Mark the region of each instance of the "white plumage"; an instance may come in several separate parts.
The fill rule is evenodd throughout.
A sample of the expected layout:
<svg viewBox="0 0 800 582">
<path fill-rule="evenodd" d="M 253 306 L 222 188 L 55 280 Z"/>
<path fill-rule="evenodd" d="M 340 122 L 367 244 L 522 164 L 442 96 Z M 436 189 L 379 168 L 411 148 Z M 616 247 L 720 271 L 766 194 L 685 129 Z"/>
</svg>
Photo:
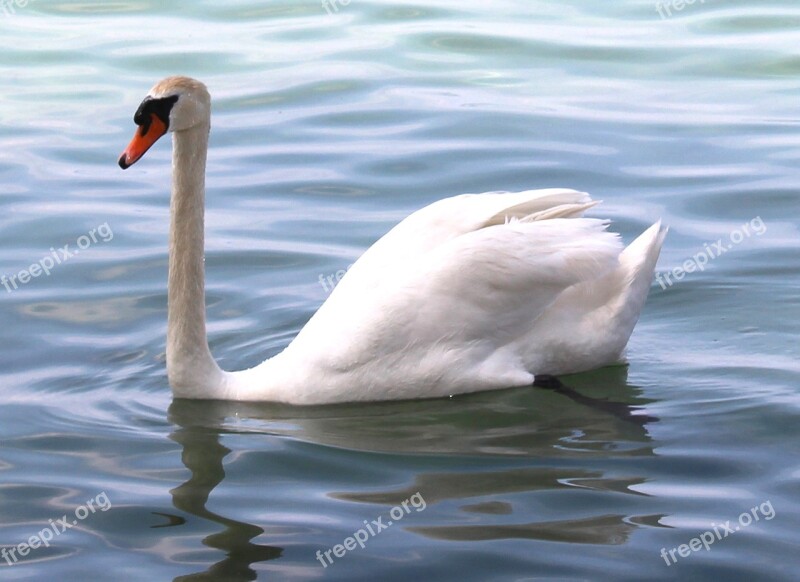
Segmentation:
<svg viewBox="0 0 800 582">
<path fill-rule="evenodd" d="M 196 158 L 201 155 L 204 169 L 208 127 L 198 120 L 197 110 L 207 111 L 205 87 L 187 78 L 170 78 L 153 87 L 151 98 L 157 100 L 179 95 L 168 124 L 175 134 L 172 234 L 170 258 L 170 327 L 168 346 L 168 370 L 174 394 L 179 397 L 278 401 L 297 404 L 435 397 L 467 392 L 531 385 L 535 374 L 562 374 L 587 370 L 619 362 L 646 298 L 665 233 L 657 222 L 624 250 L 617 235 L 606 231 L 607 221 L 581 217 L 594 204 L 586 193 L 563 189 L 464 195 L 438 201 L 410 215 L 365 252 L 284 352 L 247 371 L 223 372 L 214 363 L 206 344 L 202 271 L 202 223 L 203 185 Z M 198 100 L 202 107 L 195 107 L 187 100 Z"/>
</svg>

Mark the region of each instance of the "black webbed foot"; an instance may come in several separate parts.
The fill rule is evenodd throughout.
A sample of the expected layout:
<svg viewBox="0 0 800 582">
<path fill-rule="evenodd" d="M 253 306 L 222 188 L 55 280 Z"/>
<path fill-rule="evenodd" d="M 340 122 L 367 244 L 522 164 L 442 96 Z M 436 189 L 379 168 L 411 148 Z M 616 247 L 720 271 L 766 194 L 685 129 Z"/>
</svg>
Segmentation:
<svg viewBox="0 0 800 582">
<path fill-rule="evenodd" d="M 633 414 L 636 408 L 624 403 L 586 396 L 561 382 L 556 376 L 548 375 L 535 375 L 533 387 L 548 389 L 567 397 L 576 402 L 610 414 L 624 421 L 643 426 L 651 422 L 658 422 L 658 417 L 642 414 Z"/>
</svg>

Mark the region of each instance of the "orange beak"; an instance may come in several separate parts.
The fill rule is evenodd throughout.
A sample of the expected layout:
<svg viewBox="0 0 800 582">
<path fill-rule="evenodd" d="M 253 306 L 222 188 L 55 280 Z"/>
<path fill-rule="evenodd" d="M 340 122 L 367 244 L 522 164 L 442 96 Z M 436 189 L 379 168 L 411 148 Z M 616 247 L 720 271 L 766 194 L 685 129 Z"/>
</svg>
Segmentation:
<svg viewBox="0 0 800 582">
<path fill-rule="evenodd" d="M 122 169 L 126 169 L 138 161 L 155 142 L 167 132 L 167 127 L 161 119 L 155 114 L 151 114 L 149 124 L 139 126 L 136 133 L 126 149 L 123 152 L 119 159 L 119 164 Z"/>
</svg>

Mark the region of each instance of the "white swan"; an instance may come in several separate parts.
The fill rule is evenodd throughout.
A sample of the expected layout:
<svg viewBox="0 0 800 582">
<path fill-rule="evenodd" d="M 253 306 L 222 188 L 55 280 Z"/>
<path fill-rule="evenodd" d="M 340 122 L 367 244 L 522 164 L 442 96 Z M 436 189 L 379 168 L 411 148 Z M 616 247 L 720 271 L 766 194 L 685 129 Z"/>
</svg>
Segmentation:
<svg viewBox="0 0 800 582">
<path fill-rule="evenodd" d="M 173 131 L 173 175 L 169 250 L 167 372 L 174 396 L 184 398 L 276 401 L 297 404 L 438 397 L 452 394 L 532 385 L 535 374 L 555 375 L 583 371 L 619 362 L 647 296 L 665 232 L 657 222 L 623 250 L 618 235 L 606 231 L 607 221 L 580 217 L 595 204 L 586 193 L 563 189 L 458 196 L 441 200 L 410 215 L 366 251 L 335 288 L 328 299 L 283 352 L 253 368 L 237 372 L 222 372 L 212 357 L 207 343 L 204 295 L 204 185 L 210 118 L 210 97 L 203 83 L 186 77 L 168 77 L 155 85 L 136 112 L 137 133 L 118 161 L 123 170 L 136 162 L 160 136 Z"/>
</svg>

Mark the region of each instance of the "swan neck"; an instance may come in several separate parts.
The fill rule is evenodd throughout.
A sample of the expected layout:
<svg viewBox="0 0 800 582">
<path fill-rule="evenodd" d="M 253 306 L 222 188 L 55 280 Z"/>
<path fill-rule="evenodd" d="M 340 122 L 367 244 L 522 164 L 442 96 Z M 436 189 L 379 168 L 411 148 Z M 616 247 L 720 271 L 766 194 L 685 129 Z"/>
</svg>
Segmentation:
<svg viewBox="0 0 800 582">
<path fill-rule="evenodd" d="M 205 176 L 209 129 L 208 123 L 173 133 L 173 176 L 171 200 L 171 218 L 169 242 L 167 367 L 170 383 L 176 397 L 208 397 L 213 395 L 202 393 L 222 383 L 222 373 L 213 359 L 207 342 L 204 280 L 204 226 Z"/>
</svg>

